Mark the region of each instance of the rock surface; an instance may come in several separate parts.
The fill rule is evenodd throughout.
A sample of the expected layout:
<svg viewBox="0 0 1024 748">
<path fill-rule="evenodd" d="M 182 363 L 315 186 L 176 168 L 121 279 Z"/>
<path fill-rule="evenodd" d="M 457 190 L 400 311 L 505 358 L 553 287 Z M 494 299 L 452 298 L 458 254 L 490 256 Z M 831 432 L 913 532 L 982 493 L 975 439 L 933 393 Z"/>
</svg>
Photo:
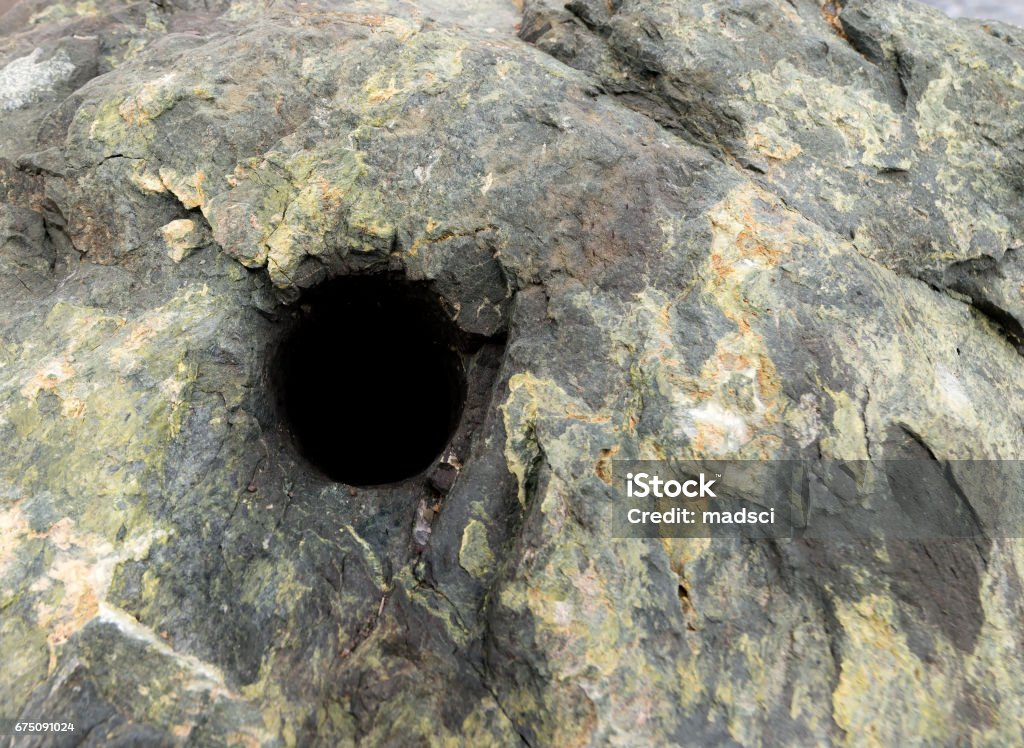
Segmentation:
<svg viewBox="0 0 1024 748">
<path fill-rule="evenodd" d="M 0 19 L 0 440 L 0 716 L 71 720 L 86 745 L 293 745 L 1020 744 L 1024 739 L 1021 541 L 826 544 L 809 541 L 612 540 L 604 523 L 610 460 L 688 457 L 880 459 L 924 450 L 937 458 L 1024 458 L 1024 251 L 1024 31 L 1001 23 L 957 21 L 916 2 L 781 0 L 526 0 L 518 36 L 482 3 L 459 15 L 408 0 L 79 2 L 24 0 Z M 272 356 L 291 327 L 300 293 L 335 275 L 387 272 L 432 284 L 477 352 L 467 355 L 469 396 L 439 495 L 437 475 L 355 489 L 324 479 L 297 454 L 274 406 Z M 323 397 L 338 397 L 324 371 Z"/>
<path fill-rule="evenodd" d="M 1024 23 L 1024 9 L 1015 4 L 990 0 L 925 0 L 928 4 L 933 5 L 952 17 L 964 17 L 982 19 L 992 19 L 1017 24 Z"/>
</svg>

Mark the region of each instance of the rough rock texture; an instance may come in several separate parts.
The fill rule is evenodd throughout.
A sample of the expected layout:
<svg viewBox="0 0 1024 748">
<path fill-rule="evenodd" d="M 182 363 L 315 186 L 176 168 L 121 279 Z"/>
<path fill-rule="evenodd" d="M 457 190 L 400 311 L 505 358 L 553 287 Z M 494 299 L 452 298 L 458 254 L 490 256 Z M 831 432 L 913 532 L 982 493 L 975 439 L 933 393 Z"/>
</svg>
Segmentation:
<svg viewBox="0 0 1024 748">
<path fill-rule="evenodd" d="M 605 744 L 1020 744 L 1024 739 L 1022 544 L 989 527 L 987 540 L 936 544 L 613 540 L 605 523 L 611 460 L 667 457 L 1024 458 L 1024 250 L 1024 31 L 1004 24 L 951 20 L 915 2 L 763 0 L 526 0 L 519 38 L 481 3 L 467 17 L 402 0 L 23 1 L 0 19 L 0 443 L 0 716 L 73 720 L 86 745 Z M 272 355 L 291 327 L 300 292 L 336 275 L 374 272 L 427 281 L 444 298 L 467 342 L 469 401 L 451 448 L 459 472 L 444 497 L 430 475 L 389 486 L 356 489 L 327 481 L 297 455 L 274 403 Z"/>
</svg>

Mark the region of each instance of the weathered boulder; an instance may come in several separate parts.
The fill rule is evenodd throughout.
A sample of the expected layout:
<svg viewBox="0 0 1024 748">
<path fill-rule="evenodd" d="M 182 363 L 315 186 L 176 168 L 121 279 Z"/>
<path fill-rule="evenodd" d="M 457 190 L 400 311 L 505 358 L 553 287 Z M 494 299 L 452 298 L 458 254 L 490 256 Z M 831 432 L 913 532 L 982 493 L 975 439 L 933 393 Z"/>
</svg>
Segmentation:
<svg viewBox="0 0 1024 748">
<path fill-rule="evenodd" d="M 404 0 L 23 1 L 0 19 L 0 442 L 0 716 L 72 721 L 85 745 L 602 744 L 1012 744 L 1024 741 L 1021 541 L 885 542 L 614 540 L 606 525 L 611 460 L 697 457 L 882 459 L 924 453 L 936 458 L 1024 459 L 1024 251 L 1024 31 L 1004 24 L 951 20 L 915 2 L 784 0 L 526 0 L 518 38 L 510 9 L 477 5 L 462 24 L 452 9 Z M 464 365 L 466 405 L 438 469 L 392 484 L 352 487 L 328 479 L 300 455 L 278 400 L 277 352 L 303 315 L 303 293 L 340 276 L 385 275 L 435 292 L 451 316 Z M 324 402 L 362 396 L 327 369 L 308 378 Z"/>
</svg>

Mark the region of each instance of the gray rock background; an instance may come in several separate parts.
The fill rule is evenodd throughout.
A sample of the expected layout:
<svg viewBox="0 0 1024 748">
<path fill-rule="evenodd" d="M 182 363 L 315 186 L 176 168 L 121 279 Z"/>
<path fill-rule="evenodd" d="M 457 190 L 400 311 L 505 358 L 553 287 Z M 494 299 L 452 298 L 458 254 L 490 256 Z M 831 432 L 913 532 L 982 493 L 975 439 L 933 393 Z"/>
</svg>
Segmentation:
<svg viewBox="0 0 1024 748">
<path fill-rule="evenodd" d="M 948 19 L 915 3 L 799 0 L 527 0 L 517 38 L 482 6 L 458 19 L 447 4 L 402 0 L 83 2 L 24 0 L 0 25 L 0 444 L 0 704 L 18 717 L 74 720 L 87 745 L 1019 745 L 1024 743 L 1024 542 L 979 511 L 979 538 L 930 544 L 903 540 L 615 540 L 604 519 L 621 497 L 611 482 L 614 459 L 1024 459 L 1024 188 L 1022 31 L 1007 25 Z M 471 402 L 451 444 L 458 475 L 442 496 L 424 474 L 392 485 L 353 488 L 326 479 L 299 455 L 275 404 L 273 353 L 296 325 L 302 293 L 332 276 L 382 273 L 431 285 L 465 338 Z M 311 385 L 322 398 L 340 397 L 327 370 Z M 966 486 L 960 509 L 974 510 L 983 487 Z"/>
<path fill-rule="evenodd" d="M 952 17 L 967 17 L 1000 20 L 1011 23 L 1024 24 L 1024 8 L 1018 0 L 1006 0 L 1002 2 L 991 0 L 923 0 L 927 3 L 939 8 Z"/>
<path fill-rule="evenodd" d="M 513 0 L 461 0 L 457 2 L 437 2 L 425 3 L 424 7 L 441 20 L 455 21 L 481 27 L 503 28 L 519 19 Z M 1014 0 L 999 3 L 992 0 L 921 0 L 938 8 L 952 17 L 965 17 L 994 19 L 1017 24 L 1024 24 L 1024 7 Z M 13 7 L 18 0 L 0 0 L 0 15 Z"/>
</svg>

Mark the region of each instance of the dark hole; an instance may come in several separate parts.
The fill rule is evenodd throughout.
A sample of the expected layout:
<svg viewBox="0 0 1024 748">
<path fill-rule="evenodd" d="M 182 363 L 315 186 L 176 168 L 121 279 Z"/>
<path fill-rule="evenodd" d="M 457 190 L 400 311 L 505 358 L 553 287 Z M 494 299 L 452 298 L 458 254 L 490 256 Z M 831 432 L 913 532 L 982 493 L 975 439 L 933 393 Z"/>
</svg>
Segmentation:
<svg viewBox="0 0 1024 748">
<path fill-rule="evenodd" d="M 301 453 L 331 479 L 354 485 L 373 485 L 399 481 L 424 471 L 440 455 L 458 424 L 465 396 L 464 373 L 454 327 L 437 298 L 424 285 L 381 276 L 335 278 L 302 296 L 299 307 L 300 319 L 278 352 L 277 370 L 280 407 Z"/>
</svg>

